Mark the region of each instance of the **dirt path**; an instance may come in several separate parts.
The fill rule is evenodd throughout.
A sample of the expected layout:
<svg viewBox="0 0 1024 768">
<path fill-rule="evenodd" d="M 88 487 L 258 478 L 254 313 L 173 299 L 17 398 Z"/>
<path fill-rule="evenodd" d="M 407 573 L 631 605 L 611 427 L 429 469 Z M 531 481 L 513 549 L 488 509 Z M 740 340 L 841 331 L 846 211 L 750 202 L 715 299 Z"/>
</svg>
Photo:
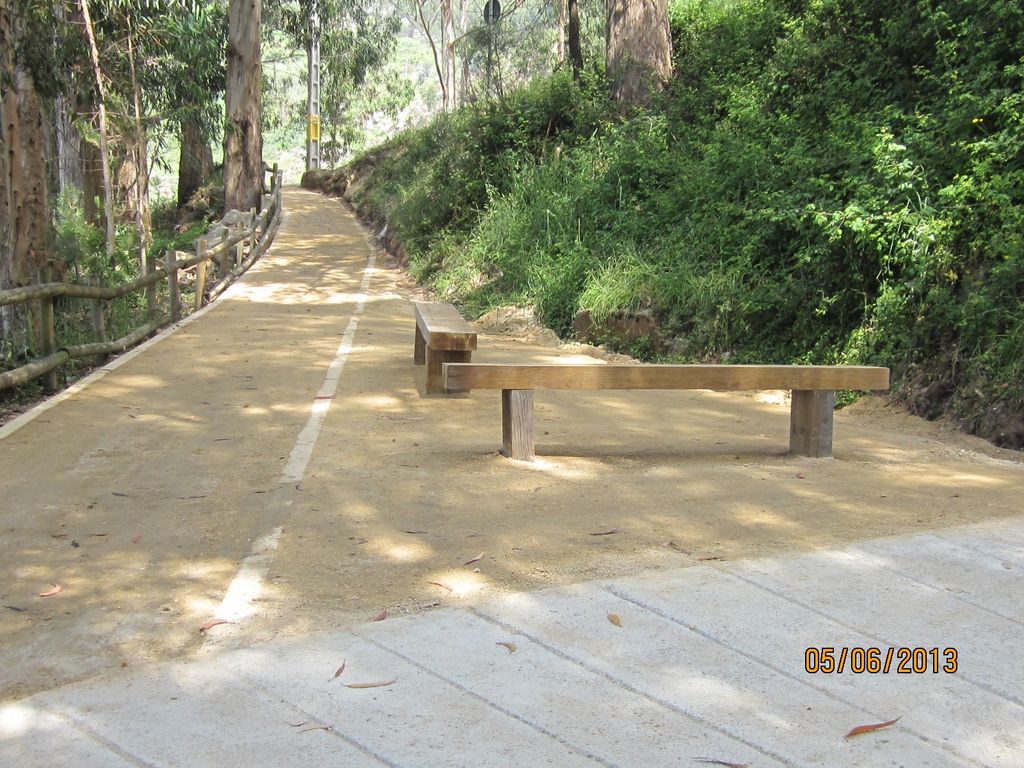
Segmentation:
<svg viewBox="0 0 1024 768">
<path fill-rule="evenodd" d="M 537 393 L 538 462 L 528 466 L 499 457 L 499 396 L 484 391 L 465 399 L 424 398 L 421 370 L 412 366 L 411 286 L 400 272 L 377 263 L 362 304 L 359 291 L 370 252 L 361 230 L 339 203 L 299 189 L 287 191 L 285 223 L 270 254 L 206 314 L 0 441 L 0 531 L 0 697 L 12 698 L 123 666 L 362 622 L 386 609 L 391 615 L 468 601 L 487 594 L 782 551 L 807 550 L 888 534 L 925 530 L 1019 514 L 1024 480 L 1021 457 L 886 408 L 881 400 L 864 401 L 837 415 L 834 461 L 787 458 L 788 410 L 780 393 L 643 392 Z M 486 332 L 475 360 L 500 362 L 581 358 L 583 350 Z M 223 609 L 224 596 L 239 585 L 244 576 L 261 581 L 248 617 L 201 635 L 197 629 Z M 326 415 L 299 483 L 286 476 L 312 412 Z M 357 326 L 334 396 L 316 398 L 357 314 Z M 251 556 L 261 540 L 275 536 L 276 548 Z M 38 597 L 56 583 L 64 588 L 57 596 Z"/>
</svg>

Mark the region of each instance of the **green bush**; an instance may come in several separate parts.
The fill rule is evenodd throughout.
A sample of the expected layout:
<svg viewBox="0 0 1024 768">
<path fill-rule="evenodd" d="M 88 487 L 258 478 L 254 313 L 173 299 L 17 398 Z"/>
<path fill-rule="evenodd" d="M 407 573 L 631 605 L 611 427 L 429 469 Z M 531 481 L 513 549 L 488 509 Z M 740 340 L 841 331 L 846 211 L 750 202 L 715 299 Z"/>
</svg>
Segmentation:
<svg viewBox="0 0 1024 768">
<path fill-rule="evenodd" d="M 671 8 L 676 76 L 652 109 L 617 119 L 599 81 L 578 90 L 564 74 L 536 82 L 507 101 L 464 109 L 370 152 L 356 196 L 360 204 L 393 227 L 409 254 L 414 274 L 474 313 L 507 301 L 532 304 L 554 329 L 566 334 L 580 309 L 597 318 L 641 308 L 653 311 L 681 359 L 824 363 L 878 363 L 893 368 L 899 393 L 915 411 L 931 416 L 952 411 L 970 427 L 1007 445 L 1024 446 L 1024 78 L 1024 8 L 1008 0 L 918 0 L 902 4 L 874 0 L 679 0 Z"/>
</svg>

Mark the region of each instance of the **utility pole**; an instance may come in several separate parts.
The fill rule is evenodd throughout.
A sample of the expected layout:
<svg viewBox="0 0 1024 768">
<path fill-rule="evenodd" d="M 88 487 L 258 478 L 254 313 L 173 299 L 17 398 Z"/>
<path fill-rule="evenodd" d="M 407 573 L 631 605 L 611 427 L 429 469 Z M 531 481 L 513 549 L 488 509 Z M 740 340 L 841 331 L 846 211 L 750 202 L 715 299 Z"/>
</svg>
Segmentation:
<svg viewBox="0 0 1024 768">
<path fill-rule="evenodd" d="M 307 99 L 308 109 L 306 166 L 307 170 L 317 170 L 321 168 L 320 155 L 320 29 L 318 7 L 318 0 L 312 0 L 310 11 L 310 41 L 307 53 L 308 65 L 308 86 Z"/>
</svg>

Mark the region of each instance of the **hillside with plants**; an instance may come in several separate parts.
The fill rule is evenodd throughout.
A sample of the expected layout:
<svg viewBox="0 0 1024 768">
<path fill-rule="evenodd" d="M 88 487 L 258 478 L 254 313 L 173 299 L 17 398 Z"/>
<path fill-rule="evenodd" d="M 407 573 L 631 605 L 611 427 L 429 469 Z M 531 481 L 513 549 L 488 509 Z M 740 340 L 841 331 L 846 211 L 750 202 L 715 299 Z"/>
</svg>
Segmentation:
<svg viewBox="0 0 1024 768">
<path fill-rule="evenodd" d="M 502 99 L 470 105 L 364 154 L 341 172 L 306 180 L 341 192 L 398 244 L 414 275 L 473 317 L 505 303 L 532 306 L 544 322 L 566 337 L 583 316 L 599 330 L 620 318 L 646 314 L 656 327 L 647 337 L 617 342 L 645 360 L 877 364 L 892 367 L 897 398 L 923 417 L 951 414 L 967 429 L 1005 446 L 1024 448 L 1024 9 L 1010 1 L 755 0 L 683 2 L 670 6 L 674 72 L 670 84 L 648 109 L 625 110 L 611 100 L 599 66 L 590 65 L 578 87 L 568 73 L 556 72 Z"/>
</svg>

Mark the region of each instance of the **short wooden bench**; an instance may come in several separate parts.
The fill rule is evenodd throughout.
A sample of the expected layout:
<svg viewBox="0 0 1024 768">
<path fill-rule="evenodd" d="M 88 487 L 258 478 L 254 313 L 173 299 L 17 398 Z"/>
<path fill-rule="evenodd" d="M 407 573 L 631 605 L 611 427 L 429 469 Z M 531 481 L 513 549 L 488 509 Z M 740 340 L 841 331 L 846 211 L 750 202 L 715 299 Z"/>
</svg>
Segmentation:
<svg viewBox="0 0 1024 768">
<path fill-rule="evenodd" d="M 537 389 L 582 390 L 617 389 L 701 389 L 725 391 L 792 390 L 790 449 L 791 454 L 814 457 L 832 456 L 833 416 L 836 390 L 887 390 L 890 386 L 888 368 L 855 366 L 745 365 L 523 365 L 449 363 L 444 365 L 444 387 L 462 390 L 499 388 L 502 392 L 502 429 L 503 453 L 514 459 L 529 461 L 534 457 L 533 391 Z"/>
<path fill-rule="evenodd" d="M 472 353 L 477 347 L 477 333 L 451 304 L 431 302 L 415 302 L 415 327 L 414 362 L 417 366 L 426 364 L 426 392 L 430 394 L 457 393 L 459 388 L 448 389 L 444 386 L 442 365 L 447 362 L 470 362 Z"/>
</svg>

